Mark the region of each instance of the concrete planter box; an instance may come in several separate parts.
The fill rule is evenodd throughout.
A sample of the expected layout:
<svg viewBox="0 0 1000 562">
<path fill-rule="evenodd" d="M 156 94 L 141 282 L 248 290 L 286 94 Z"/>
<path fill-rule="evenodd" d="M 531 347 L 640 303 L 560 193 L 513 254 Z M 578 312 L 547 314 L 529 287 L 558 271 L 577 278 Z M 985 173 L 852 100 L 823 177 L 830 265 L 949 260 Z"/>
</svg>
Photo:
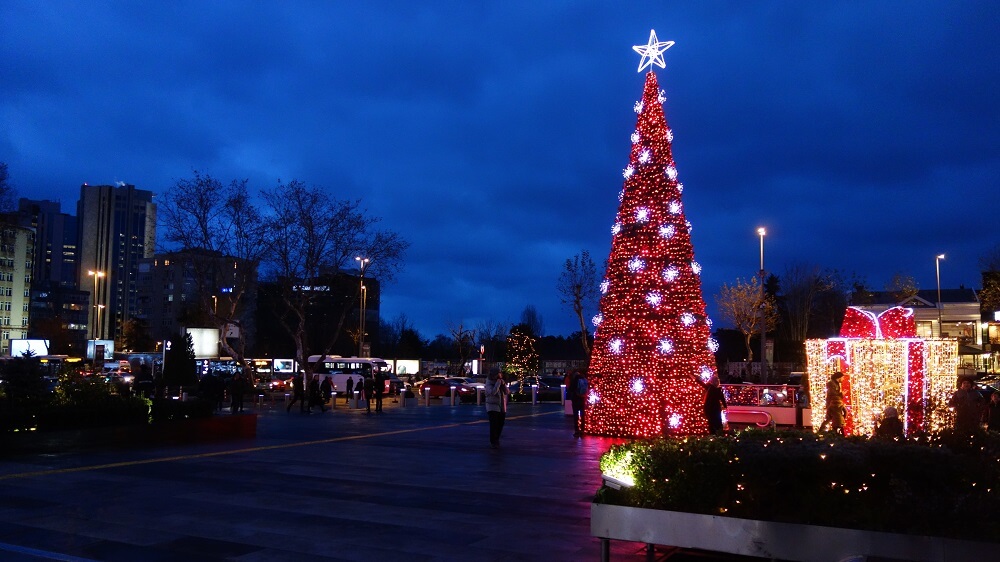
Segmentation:
<svg viewBox="0 0 1000 562">
<path fill-rule="evenodd" d="M 592 507 L 591 534 L 602 539 L 602 560 L 609 560 L 609 540 L 620 540 L 672 546 L 776 559 L 824 562 L 863 557 L 879 557 L 895 560 L 926 561 L 994 560 L 1000 544 L 799 524 L 783 523 L 601 504 L 594 503 Z"/>
<path fill-rule="evenodd" d="M 165 421 L 150 425 L 136 425 L 101 427 L 76 430 L 21 433 L 4 435 L 2 441 L 5 452 L 41 453 L 112 447 L 124 448 L 170 444 L 186 444 L 238 439 L 250 439 L 256 436 L 257 414 L 220 414 L 209 417 Z"/>
</svg>

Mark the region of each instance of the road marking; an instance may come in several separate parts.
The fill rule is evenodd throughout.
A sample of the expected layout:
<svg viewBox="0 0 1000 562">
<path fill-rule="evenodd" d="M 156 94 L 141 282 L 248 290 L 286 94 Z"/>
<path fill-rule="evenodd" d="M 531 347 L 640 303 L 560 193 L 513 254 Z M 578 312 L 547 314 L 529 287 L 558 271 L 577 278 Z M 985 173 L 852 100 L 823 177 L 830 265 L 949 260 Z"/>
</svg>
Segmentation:
<svg viewBox="0 0 1000 562">
<path fill-rule="evenodd" d="M 275 445 L 262 446 L 215 452 L 154 458 L 68 468 L 33 471 L 0 475 L 0 481 L 43 476 L 91 471 L 123 467 L 214 457 L 306 446 L 404 434 L 422 431 L 433 430 L 488 423 L 488 420 L 477 420 L 469 422 L 452 423 L 428 427 L 406 429 L 367 434 L 347 436 Z M 536 413 L 509 417 L 508 420 L 537 417 L 562 412 L 558 411 Z"/>
<path fill-rule="evenodd" d="M 5 543 L 0 543 L 0 550 L 14 553 L 27 555 L 38 558 L 43 558 L 49 560 L 56 560 L 66 562 L 95 562 L 92 559 L 77 557 L 65 554 L 31 548 Z"/>
</svg>

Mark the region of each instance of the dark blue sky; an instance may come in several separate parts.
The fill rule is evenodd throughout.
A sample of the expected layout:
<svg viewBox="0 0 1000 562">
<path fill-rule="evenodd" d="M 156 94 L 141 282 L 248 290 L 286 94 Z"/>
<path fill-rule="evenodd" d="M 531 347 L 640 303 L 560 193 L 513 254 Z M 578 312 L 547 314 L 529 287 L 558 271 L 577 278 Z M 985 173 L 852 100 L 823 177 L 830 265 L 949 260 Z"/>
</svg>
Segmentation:
<svg viewBox="0 0 1000 562">
<path fill-rule="evenodd" d="M 444 332 L 448 323 L 476 324 L 479 320 L 516 321 L 528 303 L 541 311 L 546 333 L 568 334 L 577 328 L 571 312 L 560 306 L 555 285 L 565 259 L 587 248 L 598 262 L 607 257 L 613 221 L 643 81 L 632 45 L 645 44 L 652 27 L 661 39 L 675 41 L 657 75 L 668 96 L 664 111 L 674 132 L 674 152 L 710 312 L 721 284 L 754 275 L 759 265 L 757 226 L 765 225 L 765 266 L 780 274 L 790 263 L 803 262 L 855 273 L 879 290 L 897 272 L 913 276 L 922 288 L 935 288 L 934 255 L 945 252 L 940 279 L 944 287 L 980 286 L 977 260 L 1000 241 L 996 218 L 1000 203 L 1000 50 L 996 42 L 1000 2 L 985 1 L 703 2 L 423 2 L 46 2 L 7 0 L 0 4 L 0 153 L 21 196 L 61 200 L 65 212 L 74 213 L 80 184 L 122 181 L 159 193 L 197 169 L 223 179 L 246 178 L 262 189 L 293 178 L 327 188 L 341 198 L 362 197 L 368 209 L 412 243 L 398 281 L 384 288 L 383 317 L 405 313 L 426 338 Z"/>
</svg>

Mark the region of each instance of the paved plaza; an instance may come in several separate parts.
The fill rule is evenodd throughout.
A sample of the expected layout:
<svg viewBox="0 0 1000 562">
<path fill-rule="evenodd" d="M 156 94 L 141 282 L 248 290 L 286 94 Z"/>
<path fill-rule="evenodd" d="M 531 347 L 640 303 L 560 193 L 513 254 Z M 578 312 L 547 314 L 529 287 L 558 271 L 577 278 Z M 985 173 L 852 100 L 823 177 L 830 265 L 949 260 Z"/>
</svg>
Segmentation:
<svg viewBox="0 0 1000 562">
<path fill-rule="evenodd" d="M 313 414 L 287 413 L 281 402 L 256 404 L 250 410 L 258 414 L 257 438 L 195 445 L 89 450 L 42 455 L 6 456 L 0 462 L 0 560 L 307 560 L 600 560 L 600 542 L 590 536 L 590 501 L 600 485 L 599 457 L 613 441 L 594 437 L 573 439 L 570 423 L 559 404 L 512 404 L 500 450 L 489 448 L 485 415 L 482 406 L 436 404 L 403 408 L 388 398 L 382 415 L 347 409 L 341 399 L 336 410 Z M 612 560 L 644 560 L 643 544 L 613 542 Z"/>
</svg>

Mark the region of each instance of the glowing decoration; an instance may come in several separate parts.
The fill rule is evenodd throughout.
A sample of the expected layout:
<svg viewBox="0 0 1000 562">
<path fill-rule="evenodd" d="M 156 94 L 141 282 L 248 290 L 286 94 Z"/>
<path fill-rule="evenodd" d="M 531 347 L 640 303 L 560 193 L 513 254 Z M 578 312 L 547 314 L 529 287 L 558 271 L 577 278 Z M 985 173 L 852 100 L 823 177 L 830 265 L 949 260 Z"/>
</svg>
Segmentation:
<svg viewBox="0 0 1000 562">
<path fill-rule="evenodd" d="M 623 340 L 617 338 L 612 340 L 609 344 L 609 348 L 612 353 L 616 354 L 620 354 L 623 350 L 624 342 Z"/>
<path fill-rule="evenodd" d="M 684 187 L 683 183 L 678 183 L 677 186 L 678 193 L 683 193 Z"/>
<path fill-rule="evenodd" d="M 630 139 L 633 144 L 637 144 L 641 141 L 641 137 L 638 131 L 636 131 L 631 134 Z"/>
<path fill-rule="evenodd" d="M 592 322 L 595 327 L 599 327 L 601 324 L 603 320 L 603 316 L 599 313 L 592 317 Z"/>
<path fill-rule="evenodd" d="M 701 265 L 696 261 L 692 261 L 691 266 L 692 272 L 696 275 L 700 274 L 702 270 L 702 269 Z"/>
<path fill-rule="evenodd" d="M 623 172 L 623 176 L 626 180 L 627 179 L 631 178 L 634 174 L 634 170 L 633 166 L 630 165 L 624 169 Z"/>
<path fill-rule="evenodd" d="M 594 391 L 590 391 L 587 398 L 588 403 L 592 405 L 597 403 L 599 401 L 599 397 L 597 393 Z"/>
<path fill-rule="evenodd" d="M 694 315 L 688 312 L 686 312 L 681 315 L 681 321 L 684 326 L 690 326 L 692 325 L 697 321 Z"/>
<path fill-rule="evenodd" d="M 661 89 L 658 94 L 657 99 L 658 103 L 663 104 L 666 100 L 666 95 L 665 91 Z M 668 129 L 668 140 L 672 141 L 672 137 Z"/>
<path fill-rule="evenodd" d="M 614 223 L 611 230 L 613 235 L 618 235 L 621 231 L 622 227 L 621 223 Z"/>
<path fill-rule="evenodd" d="M 679 273 L 678 269 L 674 266 L 670 266 L 665 268 L 662 274 L 663 279 L 667 282 L 671 282 L 675 281 L 678 277 Z"/>
<path fill-rule="evenodd" d="M 623 201 L 625 193 L 625 191 L 623 190 L 621 190 L 618 195 L 618 198 L 619 202 Z"/>
<path fill-rule="evenodd" d="M 645 385 L 641 379 L 634 379 L 631 385 L 631 389 L 634 394 L 638 394 L 642 393 L 645 389 Z"/>
<path fill-rule="evenodd" d="M 635 52 L 641 55 L 641 58 L 637 72 L 640 72 L 648 66 L 651 70 L 652 65 L 656 65 L 661 68 L 665 68 L 665 62 L 662 53 L 674 45 L 674 41 L 667 41 L 663 42 L 659 41 L 655 33 L 655 30 L 651 30 L 647 45 L 637 45 L 632 47 Z"/>
<path fill-rule="evenodd" d="M 641 207 L 636 210 L 636 221 L 640 223 L 648 222 L 650 215 L 650 209 L 643 207 Z"/>
<path fill-rule="evenodd" d="M 685 224 L 688 232 L 690 234 L 693 229 L 693 226 L 691 222 L 687 220 Z"/>
<path fill-rule="evenodd" d="M 589 383 L 600 399 L 589 408 L 584 429 L 586 433 L 628 438 L 708 433 L 708 428 L 703 411 L 704 389 L 690 375 L 698 376 L 704 368 L 714 369 L 715 362 L 709 342 L 711 334 L 706 322 L 701 276 L 690 273 L 695 254 L 676 180 L 668 178 L 667 169 L 677 173 L 668 126 L 660 102 L 661 92 L 654 73 L 647 74 L 641 103 L 637 104 L 635 131 L 639 132 L 640 144 L 626 144 L 634 173 L 623 180 L 623 195 L 616 215 L 624 226 L 613 238 L 607 264 L 608 289 L 601 294 L 599 310 L 604 319 L 594 338 L 589 367 Z M 640 208 L 649 210 L 649 222 L 636 224 L 632 220 Z M 635 395 L 631 390 L 635 377 L 640 376 L 644 391 Z M 649 162 L 640 164 L 640 154 L 648 148 Z M 690 325 L 683 326 L 680 313 L 690 314 Z M 674 215 L 668 210 L 671 203 L 676 203 Z"/>
<path fill-rule="evenodd" d="M 610 284 L 610 282 L 606 279 L 601 282 L 600 286 L 600 290 L 602 294 L 606 294 L 608 291 Z"/>
<path fill-rule="evenodd" d="M 707 326 L 708 326 L 710 330 L 714 322 L 708 317 L 706 317 L 705 320 Z"/>
<path fill-rule="evenodd" d="M 665 132 L 666 139 L 669 143 L 673 141 L 673 135 L 672 130 L 668 128 Z"/>
<path fill-rule="evenodd" d="M 674 349 L 674 345 L 672 340 L 668 338 L 664 338 L 659 341 L 658 348 L 660 352 L 664 354 L 668 354 L 672 353 Z"/>
<path fill-rule="evenodd" d="M 951 426 L 954 415 L 946 405 L 955 387 L 955 376 L 958 365 L 958 342 L 954 339 L 922 339 L 916 337 L 916 328 L 911 309 L 895 307 L 878 314 L 850 306 L 846 311 L 839 338 L 806 341 L 807 373 L 813 404 L 824 404 L 826 395 L 826 383 L 831 373 L 838 370 L 846 375 L 841 379 L 846 411 L 845 429 L 848 434 L 857 435 L 871 434 L 874 430 L 874 419 L 889 406 L 895 407 L 902 415 L 905 433 L 936 432 Z M 825 410 L 821 407 L 812 410 L 813 427 L 818 428 L 824 418 Z"/>
<path fill-rule="evenodd" d="M 702 366 L 702 367 L 699 373 L 699 376 L 703 381 L 707 382 L 715 375 L 715 371 L 711 367 L 707 366 Z"/>
<path fill-rule="evenodd" d="M 634 106 L 633 108 L 636 114 L 641 114 L 643 110 L 643 102 L 641 101 L 637 101 Z"/>
<path fill-rule="evenodd" d="M 682 207 L 680 201 L 673 201 L 668 204 L 668 209 L 671 214 L 677 215 L 682 212 Z"/>
<path fill-rule="evenodd" d="M 672 181 L 676 180 L 677 176 L 677 171 L 675 167 L 671 165 L 665 168 L 665 173 L 667 178 Z"/>
<path fill-rule="evenodd" d="M 708 343 L 708 348 L 713 354 L 718 352 L 720 343 L 714 338 L 709 338 Z"/>
<path fill-rule="evenodd" d="M 652 157 L 649 149 L 645 149 L 641 151 L 638 157 L 638 161 L 642 164 L 648 163 Z"/>
</svg>

